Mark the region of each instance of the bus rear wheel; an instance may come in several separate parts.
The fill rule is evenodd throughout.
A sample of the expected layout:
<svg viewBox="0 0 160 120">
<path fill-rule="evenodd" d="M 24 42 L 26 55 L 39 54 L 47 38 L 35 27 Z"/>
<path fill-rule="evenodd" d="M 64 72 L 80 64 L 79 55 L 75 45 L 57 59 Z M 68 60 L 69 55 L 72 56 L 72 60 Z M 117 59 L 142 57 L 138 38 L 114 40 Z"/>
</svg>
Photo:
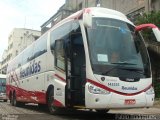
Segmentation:
<svg viewBox="0 0 160 120">
<path fill-rule="evenodd" d="M 11 104 L 12 106 L 16 106 L 17 105 L 16 94 L 17 93 L 13 93 L 11 99 Z"/>
<path fill-rule="evenodd" d="M 14 93 L 12 97 L 11 102 L 12 106 L 21 107 L 25 105 L 25 103 L 17 101 L 16 97 L 16 93 Z"/>
</svg>

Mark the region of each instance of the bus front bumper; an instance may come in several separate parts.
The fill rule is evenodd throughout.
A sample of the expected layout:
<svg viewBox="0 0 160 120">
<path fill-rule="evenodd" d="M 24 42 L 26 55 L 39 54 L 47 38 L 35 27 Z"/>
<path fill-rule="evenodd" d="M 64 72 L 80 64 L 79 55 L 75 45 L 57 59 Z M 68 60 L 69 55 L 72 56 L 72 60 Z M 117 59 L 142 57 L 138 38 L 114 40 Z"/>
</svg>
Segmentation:
<svg viewBox="0 0 160 120">
<path fill-rule="evenodd" d="M 155 95 L 153 94 L 146 94 L 146 92 L 142 92 L 142 93 L 136 95 L 130 96 L 121 95 L 116 93 L 104 94 L 96 94 L 90 93 L 88 90 L 86 93 L 85 99 L 86 97 L 86 102 L 85 100 L 86 106 L 87 108 L 102 109 L 119 108 L 132 108 L 145 107 L 149 107 L 153 106 L 154 100 Z"/>
</svg>

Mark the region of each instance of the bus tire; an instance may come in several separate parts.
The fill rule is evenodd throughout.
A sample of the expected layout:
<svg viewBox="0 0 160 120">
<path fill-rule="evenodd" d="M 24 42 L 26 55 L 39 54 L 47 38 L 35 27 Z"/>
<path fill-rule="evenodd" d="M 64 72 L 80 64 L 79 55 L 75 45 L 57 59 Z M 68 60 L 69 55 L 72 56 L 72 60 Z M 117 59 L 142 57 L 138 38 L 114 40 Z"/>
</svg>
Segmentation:
<svg viewBox="0 0 160 120">
<path fill-rule="evenodd" d="M 12 106 L 16 106 L 17 102 L 16 97 L 16 93 L 14 91 L 11 98 L 11 104 Z"/>
<path fill-rule="evenodd" d="M 14 92 L 12 97 L 12 101 L 10 102 L 12 102 L 12 106 L 19 107 L 21 107 L 25 105 L 25 103 L 17 101 L 16 96 L 16 92 Z"/>
<path fill-rule="evenodd" d="M 12 106 L 12 92 L 10 92 L 9 97 L 9 101 Z"/>
<path fill-rule="evenodd" d="M 54 98 L 54 89 L 53 88 L 49 90 L 47 103 L 48 105 L 48 109 L 51 115 L 52 114 L 56 114 L 56 108 L 53 104 Z"/>
<path fill-rule="evenodd" d="M 110 110 L 108 109 L 96 109 L 96 111 L 97 113 L 104 114 L 108 112 Z"/>
</svg>

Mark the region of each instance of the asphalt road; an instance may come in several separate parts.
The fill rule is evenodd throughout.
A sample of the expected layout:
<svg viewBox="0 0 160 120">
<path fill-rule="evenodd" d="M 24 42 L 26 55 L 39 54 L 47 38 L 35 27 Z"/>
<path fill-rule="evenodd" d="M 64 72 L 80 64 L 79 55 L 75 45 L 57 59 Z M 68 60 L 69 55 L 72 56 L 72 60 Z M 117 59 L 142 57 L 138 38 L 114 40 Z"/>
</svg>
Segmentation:
<svg viewBox="0 0 160 120">
<path fill-rule="evenodd" d="M 148 109 L 144 108 L 138 109 L 128 109 L 120 110 L 122 109 L 110 110 L 108 113 L 104 114 L 99 114 L 93 111 L 81 110 L 65 110 L 60 113 L 60 115 L 50 115 L 46 109 L 41 108 L 41 110 L 37 105 L 29 104 L 31 105 L 26 105 L 23 107 L 14 107 L 9 104 L 9 102 L 5 103 L 6 102 L 0 102 L 0 120 L 91 120 L 132 120 L 159 120 L 160 118 L 160 109 L 158 108 L 152 108 Z"/>
</svg>

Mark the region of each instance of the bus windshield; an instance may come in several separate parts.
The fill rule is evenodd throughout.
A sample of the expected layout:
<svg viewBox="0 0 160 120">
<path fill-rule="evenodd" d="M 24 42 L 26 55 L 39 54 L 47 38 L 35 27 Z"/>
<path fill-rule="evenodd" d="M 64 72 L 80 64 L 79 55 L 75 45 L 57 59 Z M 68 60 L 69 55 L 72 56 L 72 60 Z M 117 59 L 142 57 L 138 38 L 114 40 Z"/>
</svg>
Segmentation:
<svg viewBox="0 0 160 120">
<path fill-rule="evenodd" d="M 148 55 L 143 41 L 139 33 L 135 31 L 135 27 L 125 22 L 119 20 L 107 18 L 93 18 L 92 23 L 92 27 L 90 27 L 86 28 L 88 40 L 89 50 L 91 63 L 94 74 L 100 74 L 109 76 L 120 77 L 143 78 L 150 77 L 150 67 Z"/>
</svg>

